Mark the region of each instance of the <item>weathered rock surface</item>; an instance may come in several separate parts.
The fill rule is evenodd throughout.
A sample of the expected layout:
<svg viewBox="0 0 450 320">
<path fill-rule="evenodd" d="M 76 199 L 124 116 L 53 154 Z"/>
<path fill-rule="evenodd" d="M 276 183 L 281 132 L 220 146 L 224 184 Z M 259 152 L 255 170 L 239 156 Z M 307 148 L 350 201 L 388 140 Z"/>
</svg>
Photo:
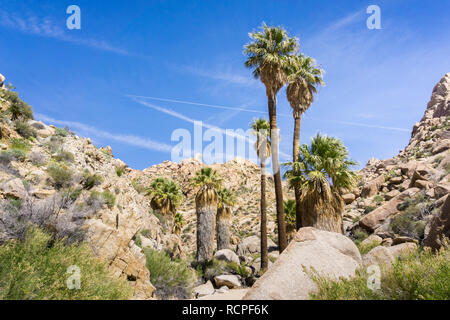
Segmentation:
<svg viewBox="0 0 450 320">
<path fill-rule="evenodd" d="M 242 287 L 242 284 L 239 278 L 239 276 L 235 275 L 220 275 L 215 277 L 214 276 L 214 281 L 217 287 L 221 288 L 219 287 L 225 286 L 231 289 L 236 288 Z"/>
<path fill-rule="evenodd" d="M 225 261 L 229 262 L 233 262 L 239 264 L 240 264 L 240 261 L 238 256 L 232 250 L 228 249 L 223 249 L 218 251 L 217 251 L 214 256 L 216 259 Z"/>
<path fill-rule="evenodd" d="M 195 298 L 199 298 L 207 296 L 214 294 L 215 290 L 213 285 L 210 280 L 204 284 L 196 287 L 192 290 L 192 292 L 195 297 Z"/>
<path fill-rule="evenodd" d="M 398 205 L 402 203 L 405 199 L 413 197 L 419 190 L 418 188 L 412 188 L 405 191 L 365 216 L 359 222 L 360 226 L 372 232 L 376 230 L 387 218 L 397 213 L 398 211 Z"/>
<path fill-rule="evenodd" d="M 370 252 L 363 256 L 363 265 L 367 266 L 377 264 L 384 264 L 390 266 L 395 260 L 397 258 L 404 254 L 412 252 L 417 249 L 417 245 L 414 243 L 408 242 L 410 243 L 405 243 L 394 246 L 389 247 L 383 246 L 379 246 L 374 248 Z"/>
<path fill-rule="evenodd" d="M 305 273 L 304 267 L 309 268 L 313 267 L 318 273 L 334 278 L 342 277 L 350 277 L 354 275 L 355 271 L 361 262 L 361 257 L 358 250 L 351 240 L 340 234 L 322 231 L 310 227 L 300 229 L 293 240 L 270 269 L 259 279 L 255 283 L 245 296 L 243 300 L 298 300 L 309 299 L 309 294 L 317 288 L 315 282 Z"/>
<path fill-rule="evenodd" d="M 441 210 L 440 214 L 433 219 L 431 225 L 429 233 L 424 242 L 425 245 L 435 250 L 439 250 L 443 245 L 445 240 L 450 241 L 450 196 L 447 196 L 446 200 Z"/>
</svg>

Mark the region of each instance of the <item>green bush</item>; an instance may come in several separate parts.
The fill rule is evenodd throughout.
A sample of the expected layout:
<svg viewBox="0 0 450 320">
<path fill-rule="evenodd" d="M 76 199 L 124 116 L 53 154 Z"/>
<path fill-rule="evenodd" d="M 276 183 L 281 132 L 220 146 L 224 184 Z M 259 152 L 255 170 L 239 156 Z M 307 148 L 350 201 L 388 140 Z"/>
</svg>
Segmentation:
<svg viewBox="0 0 450 320">
<path fill-rule="evenodd" d="M 116 168 L 116 173 L 118 177 L 121 177 L 122 176 L 124 171 L 124 167 L 120 167 Z"/>
<path fill-rule="evenodd" d="M 27 122 L 21 121 L 16 121 L 15 124 L 15 130 L 23 137 L 27 139 L 32 137 L 36 138 L 37 137 L 37 133 L 35 129 L 29 125 L 28 124 Z"/>
<path fill-rule="evenodd" d="M 191 290 L 194 283 L 194 274 L 187 264 L 178 260 L 173 260 L 167 255 L 165 253 L 150 249 L 145 249 L 146 260 L 147 260 L 146 264 L 149 271 L 150 271 L 152 284 L 156 287 L 156 295 L 162 298 L 166 298 L 175 297 L 183 299 L 188 299 L 191 295 Z"/>
<path fill-rule="evenodd" d="M 12 161 L 25 161 L 26 159 L 27 154 L 23 150 L 13 149 L 9 149 L 11 150 L 2 151 L 0 154 L 0 163 L 7 165 Z"/>
<path fill-rule="evenodd" d="M 26 152 L 28 152 L 31 148 L 31 146 L 29 142 L 23 139 L 18 138 L 15 138 L 11 139 L 11 148 L 13 149 L 20 150 Z"/>
<path fill-rule="evenodd" d="M 70 186 L 72 182 L 72 178 L 73 174 L 72 170 L 63 164 L 53 163 L 52 163 L 48 166 L 47 170 L 47 174 L 48 173 L 52 181 L 52 185 L 57 189 L 61 189 Z"/>
<path fill-rule="evenodd" d="M 55 128 L 55 135 L 61 137 L 67 137 L 70 133 L 71 132 L 67 129 L 69 128 Z"/>
<path fill-rule="evenodd" d="M 60 162 L 66 162 L 70 163 L 74 162 L 75 157 L 74 156 L 71 152 L 67 151 L 60 149 L 57 154 L 53 157 L 55 161 Z"/>
<path fill-rule="evenodd" d="M 33 115 L 32 108 L 28 104 L 21 100 L 16 92 L 9 90 L 2 90 L 1 93 L 3 98 L 9 102 L 10 104 L 8 111 L 11 115 L 12 120 L 22 119 L 24 120 L 33 119 Z"/>
<path fill-rule="evenodd" d="M 312 272 L 311 276 L 318 286 L 318 292 L 311 294 L 312 298 L 318 300 L 450 300 L 450 248 L 445 248 L 435 255 L 430 250 L 418 251 L 395 261 L 391 268 L 385 267 L 381 269 L 380 289 L 373 291 L 367 286 L 367 282 L 369 275 L 365 270 L 358 270 L 355 277 L 350 279 L 332 280 Z"/>
<path fill-rule="evenodd" d="M 106 204 L 111 210 L 114 207 L 116 199 L 114 194 L 111 193 L 107 191 L 102 192 L 92 191 L 89 200 L 89 202 L 92 203 L 96 201 L 98 201 L 102 203 L 102 204 Z"/>
<path fill-rule="evenodd" d="M 103 181 L 103 177 L 100 176 L 96 174 L 91 174 L 87 171 L 85 171 L 83 175 L 85 180 L 83 184 L 84 188 L 87 190 L 89 190 L 96 186 L 100 185 Z"/>
<path fill-rule="evenodd" d="M 107 264 L 92 255 L 91 249 L 86 245 L 77 245 L 65 246 L 62 240 L 53 241 L 52 236 L 37 229 L 29 229 L 25 241 L 10 241 L 0 246 L 0 300 L 96 300 L 129 299 L 132 295 L 132 289 L 125 281 L 114 277 L 107 271 Z M 67 283 L 68 279 L 71 275 L 68 271 L 69 266 L 76 266 L 80 269 L 81 281 L 81 289 L 68 290 Z"/>
</svg>

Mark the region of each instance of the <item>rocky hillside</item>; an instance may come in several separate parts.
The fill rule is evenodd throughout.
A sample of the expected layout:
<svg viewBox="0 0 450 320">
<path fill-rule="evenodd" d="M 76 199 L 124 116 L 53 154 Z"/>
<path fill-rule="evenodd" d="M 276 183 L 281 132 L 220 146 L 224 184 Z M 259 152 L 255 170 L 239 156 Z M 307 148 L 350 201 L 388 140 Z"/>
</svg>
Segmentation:
<svg viewBox="0 0 450 320">
<path fill-rule="evenodd" d="M 184 258 L 189 261 L 195 253 L 196 221 L 194 200 L 195 192 L 190 183 L 191 179 L 203 164 L 191 158 L 177 163 L 167 161 L 141 171 L 132 169 L 114 156 L 110 147 L 100 148 L 93 145 L 90 139 L 78 137 L 67 129 L 58 128 L 33 120 L 21 121 L 13 120 L 8 111 L 13 101 L 1 98 L 0 103 L 0 191 L 1 221 L 9 223 L 13 230 L 18 230 L 14 216 L 18 212 L 24 216 L 38 213 L 34 223 L 42 223 L 64 235 L 80 234 L 82 239 L 89 243 L 94 253 L 108 262 L 110 270 L 118 277 L 124 278 L 135 288 L 134 296 L 140 300 L 154 297 L 154 290 L 142 247 L 169 252 L 172 256 Z M 405 242 L 421 242 L 426 238 L 433 217 L 438 214 L 450 190 L 450 74 L 447 74 L 434 89 L 423 119 L 415 125 L 409 145 L 392 159 L 381 160 L 373 159 L 360 172 L 359 187 L 341 192 L 347 204 L 344 215 L 344 226 L 348 236 L 358 242 L 371 240 L 388 247 Z M 259 265 L 259 240 L 256 236 L 259 232 L 260 168 L 255 164 L 239 158 L 227 163 L 211 165 L 224 179 L 224 186 L 234 191 L 238 197 L 232 219 L 232 242 L 236 247 L 236 254 L 230 250 L 217 254 L 232 262 L 247 261 L 247 268 L 240 273 L 255 273 Z M 159 216 L 151 209 L 150 200 L 145 191 L 152 181 L 159 177 L 170 178 L 179 184 L 184 195 L 180 210 L 186 222 L 180 237 L 165 229 Z M 268 220 L 269 237 L 276 242 L 275 205 L 273 179 L 269 175 L 267 186 Z M 240 287 L 244 280 L 225 274 L 213 279 L 217 287 Z M 14 237 L 2 223 L 0 227 L 0 242 Z M 275 243 L 269 240 L 271 263 L 278 257 Z M 196 291 L 215 292 L 210 282 Z M 293 198 L 292 193 L 285 187 L 285 198 Z M 0 77 L 1 87 L 5 78 Z M 46 217 L 43 212 L 52 212 Z"/>
<path fill-rule="evenodd" d="M 344 216 L 345 226 L 350 235 L 357 238 L 364 236 L 364 232 L 381 237 L 382 241 L 387 244 L 409 241 L 420 242 L 425 238 L 429 230 L 431 219 L 438 213 L 450 190 L 450 72 L 435 86 L 431 97 L 422 120 L 414 125 L 409 145 L 393 158 L 384 160 L 370 159 L 365 168 L 360 171 L 360 179 L 359 187 L 344 195 L 347 204 Z"/>
<path fill-rule="evenodd" d="M 260 214 L 260 169 L 258 165 L 244 159 L 236 158 L 235 160 L 222 164 L 215 164 L 210 166 L 215 170 L 224 178 L 224 186 L 234 192 L 237 197 L 237 201 L 233 211 L 232 226 L 232 244 L 236 245 L 240 239 L 253 235 L 258 234 L 259 230 Z M 196 226 L 195 203 L 195 195 L 196 191 L 191 185 L 191 180 L 204 164 L 191 158 L 177 163 L 167 161 L 140 171 L 131 171 L 130 176 L 139 186 L 148 186 L 155 178 L 162 177 L 168 178 L 175 181 L 179 184 L 184 195 L 183 201 L 179 210 L 184 216 L 186 223 L 182 231 L 182 244 L 184 252 L 191 253 L 195 252 L 195 234 Z M 270 237 L 276 240 L 275 207 L 275 198 L 272 175 L 267 177 L 268 230 Z M 285 194 L 290 194 L 290 192 L 285 186 Z M 147 197 L 147 206 L 151 200 Z"/>
</svg>

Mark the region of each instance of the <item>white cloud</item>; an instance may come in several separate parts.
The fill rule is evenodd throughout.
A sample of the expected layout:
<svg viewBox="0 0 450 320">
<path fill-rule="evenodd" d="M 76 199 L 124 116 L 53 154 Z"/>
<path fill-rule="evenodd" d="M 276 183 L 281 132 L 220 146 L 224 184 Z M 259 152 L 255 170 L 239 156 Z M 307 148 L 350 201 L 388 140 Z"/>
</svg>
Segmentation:
<svg viewBox="0 0 450 320">
<path fill-rule="evenodd" d="M 54 119 L 45 115 L 41 114 L 35 114 L 35 117 L 40 120 L 48 123 L 70 127 L 71 129 L 79 131 L 82 135 L 108 139 L 123 143 L 129 145 L 160 152 L 171 152 L 173 146 L 163 143 L 154 141 L 150 139 L 128 134 L 116 134 L 94 128 L 94 127 L 81 123 L 77 122 L 61 120 Z"/>
<path fill-rule="evenodd" d="M 10 14 L 0 11 L 0 26 L 25 33 L 59 40 L 71 43 L 85 46 L 100 50 L 111 52 L 122 55 L 130 55 L 130 53 L 125 50 L 115 47 L 106 42 L 93 39 L 86 39 L 76 38 L 65 33 L 63 28 L 56 25 L 48 18 L 41 19 L 36 16 L 32 16 L 25 18 L 20 17 L 14 14 Z"/>
</svg>

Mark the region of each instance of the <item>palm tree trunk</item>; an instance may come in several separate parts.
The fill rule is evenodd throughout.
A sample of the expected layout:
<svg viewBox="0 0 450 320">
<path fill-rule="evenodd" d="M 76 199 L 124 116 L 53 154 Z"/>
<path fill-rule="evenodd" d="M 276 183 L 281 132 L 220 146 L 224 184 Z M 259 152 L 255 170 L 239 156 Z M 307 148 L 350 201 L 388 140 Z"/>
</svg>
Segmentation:
<svg viewBox="0 0 450 320">
<path fill-rule="evenodd" d="M 213 245 L 214 231 L 215 221 L 217 209 L 217 203 L 203 203 L 197 206 L 197 261 L 202 262 L 211 260 L 213 256 Z"/>
<path fill-rule="evenodd" d="M 261 159 L 261 201 L 260 205 L 261 215 L 261 224 L 260 228 L 261 232 L 261 270 L 266 270 L 268 267 L 268 255 L 267 232 L 267 224 L 266 201 L 266 172 L 265 163 L 263 159 Z"/>
<path fill-rule="evenodd" d="M 299 112 L 294 112 L 294 127 L 293 150 L 293 162 L 297 162 L 299 155 L 300 136 L 301 120 L 301 116 Z M 294 189 L 296 205 L 296 229 L 298 230 L 302 227 L 302 223 L 301 200 L 301 190 L 299 186 L 296 186 Z"/>
<path fill-rule="evenodd" d="M 225 211 L 230 210 L 230 209 L 226 207 L 222 207 L 218 209 L 216 221 L 217 221 L 216 226 L 216 232 L 217 250 L 228 249 L 230 245 L 229 242 L 230 237 L 229 232 L 229 224 L 228 213 Z"/>
<path fill-rule="evenodd" d="M 279 158 L 278 154 L 279 148 L 279 136 L 276 123 L 276 98 L 274 94 L 268 94 L 268 100 L 269 114 L 271 130 L 272 140 L 271 138 L 272 160 L 272 166 L 274 173 L 275 192 L 276 198 L 277 217 L 278 227 L 278 245 L 280 254 L 287 247 L 286 228 L 285 226 L 284 209 L 282 188 L 281 177 L 281 173 L 279 163 Z"/>
</svg>

